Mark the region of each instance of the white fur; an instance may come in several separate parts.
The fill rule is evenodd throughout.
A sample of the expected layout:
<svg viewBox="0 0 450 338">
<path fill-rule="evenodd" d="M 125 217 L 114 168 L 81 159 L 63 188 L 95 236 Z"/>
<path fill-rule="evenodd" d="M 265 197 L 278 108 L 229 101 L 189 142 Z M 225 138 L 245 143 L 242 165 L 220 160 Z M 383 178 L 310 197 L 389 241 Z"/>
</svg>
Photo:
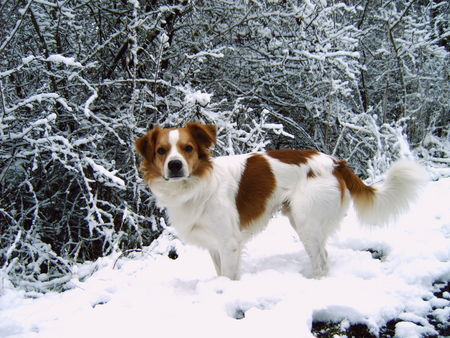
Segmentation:
<svg viewBox="0 0 450 338">
<path fill-rule="evenodd" d="M 177 145 L 179 138 L 179 131 L 176 129 L 170 131 L 168 135 L 170 147 L 170 151 L 165 161 L 164 166 L 164 171 L 163 173 L 165 178 L 169 178 L 169 172 L 168 163 L 173 160 L 180 160 L 182 164 L 182 166 L 183 176 L 187 176 L 186 177 L 190 175 L 188 167 L 187 162 L 183 156 L 179 151 Z"/>
<path fill-rule="evenodd" d="M 270 165 L 276 180 L 276 189 L 267 204 L 265 213 L 254 223 L 241 229 L 235 200 L 242 174 L 249 154 L 214 158 L 212 171 L 204 178 L 195 177 L 175 180 L 154 179 L 151 183 L 151 187 L 160 205 L 167 208 L 171 223 L 183 241 L 205 248 L 209 251 L 218 274 L 234 279 L 238 278 L 241 251 L 246 241 L 265 227 L 272 215 L 284 205 L 284 211 L 305 247 L 312 263 L 314 277 L 324 276 L 328 270 L 327 253 L 325 247 L 327 238 L 337 229 L 349 206 L 350 195 L 347 190 L 342 197 L 339 183 L 333 174 L 334 162 L 332 157 L 322 154 L 316 155 L 304 165 L 289 165 L 281 162 L 262 153 Z M 389 170 L 386 182 L 378 191 L 374 207 L 366 210 L 359 210 L 360 217 L 369 223 L 384 222 L 384 214 L 397 214 L 405 209 L 412 194 L 416 192 L 415 188 L 422 177 L 423 172 L 409 162 L 399 162 Z M 310 169 L 317 173 L 315 178 L 307 178 Z M 176 140 L 175 133 L 171 142 Z M 169 156 L 180 156 L 174 153 Z"/>
<path fill-rule="evenodd" d="M 387 177 L 382 185 L 375 185 L 376 193 L 374 203 L 368 208 L 356 208 L 358 217 L 361 222 L 370 225 L 382 225 L 393 221 L 401 214 L 407 210 L 418 195 L 420 190 L 427 180 L 427 175 L 424 169 L 411 160 L 402 159 L 393 164 L 387 173 Z"/>
<path fill-rule="evenodd" d="M 218 157 L 214 161 L 214 168 L 208 177 L 200 179 L 193 177 L 189 179 L 169 181 L 158 179 L 153 182 L 151 186 L 152 190 L 156 196 L 159 204 L 167 208 L 171 224 L 176 230 L 180 238 L 184 241 L 205 248 L 209 250 L 218 274 L 227 276 L 232 279 L 237 279 L 238 268 L 243 241 L 243 237 L 239 227 L 239 217 L 234 200 L 237 192 L 239 179 L 245 162 L 245 156 L 231 156 L 226 159 Z"/>
</svg>

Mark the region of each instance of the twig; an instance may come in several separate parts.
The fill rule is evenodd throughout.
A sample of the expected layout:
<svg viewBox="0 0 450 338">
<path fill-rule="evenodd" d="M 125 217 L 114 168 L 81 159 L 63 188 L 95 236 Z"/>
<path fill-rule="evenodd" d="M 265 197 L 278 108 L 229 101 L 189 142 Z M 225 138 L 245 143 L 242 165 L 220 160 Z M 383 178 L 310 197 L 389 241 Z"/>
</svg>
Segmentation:
<svg viewBox="0 0 450 338">
<path fill-rule="evenodd" d="M 127 250 L 121 253 L 116 259 L 113 265 L 113 271 L 116 267 L 117 262 L 118 264 L 119 259 L 132 252 L 143 252 L 143 250 L 141 249 L 131 249 Z"/>
</svg>

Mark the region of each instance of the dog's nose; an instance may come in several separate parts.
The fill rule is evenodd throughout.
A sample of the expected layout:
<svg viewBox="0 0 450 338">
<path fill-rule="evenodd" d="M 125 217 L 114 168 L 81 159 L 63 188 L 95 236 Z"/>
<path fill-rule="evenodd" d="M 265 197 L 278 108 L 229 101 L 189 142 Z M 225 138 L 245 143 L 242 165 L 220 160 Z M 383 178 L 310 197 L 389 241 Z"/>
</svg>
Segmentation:
<svg viewBox="0 0 450 338">
<path fill-rule="evenodd" d="M 182 168 L 182 162 L 179 160 L 170 160 L 168 164 L 168 169 L 172 172 L 174 173 L 179 172 Z"/>
<path fill-rule="evenodd" d="M 183 169 L 183 165 L 182 161 L 175 159 L 174 160 L 170 160 L 167 165 L 168 167 L 168 178 L 177 178 L 184 177 L 185 174 Z"/>
</svg>

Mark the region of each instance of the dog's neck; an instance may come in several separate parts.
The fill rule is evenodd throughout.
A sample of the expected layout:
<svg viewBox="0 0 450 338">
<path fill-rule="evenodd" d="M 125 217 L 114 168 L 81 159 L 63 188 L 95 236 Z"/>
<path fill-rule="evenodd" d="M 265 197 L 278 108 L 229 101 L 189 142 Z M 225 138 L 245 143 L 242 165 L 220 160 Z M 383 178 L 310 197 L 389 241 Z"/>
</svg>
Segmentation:
<svg viewBox="0 0 450 338">
<path fill-rule="evenodd" d="M 158 203 L 160 206 L 168 208 L 169 210 L 173 208 L 187 207 L 194 202 L 197 205 L 207 200 L 210 196 L 212 190 L 210 189 L 211 184 L 215 184 L 212 175 L 200 178 L 193 176 L 185 179 L 169 180 L 159 179 L 153 182 L 150 186 L 152 192 L 156 195 Z"/>
</svg>

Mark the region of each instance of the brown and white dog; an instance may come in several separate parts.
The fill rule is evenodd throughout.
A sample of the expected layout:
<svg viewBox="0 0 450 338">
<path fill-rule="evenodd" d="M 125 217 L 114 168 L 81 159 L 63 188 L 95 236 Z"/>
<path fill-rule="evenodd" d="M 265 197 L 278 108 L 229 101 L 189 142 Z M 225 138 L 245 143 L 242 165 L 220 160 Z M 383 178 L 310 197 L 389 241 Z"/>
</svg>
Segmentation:
<svg viewBox="0 0 450 338">
<path fill-rule="evenodd" d="M 426 176 L 424 170 L 413 162 L 402 160 L 392 165 L 382 186 L 368 186 L 350 170 L 346 163 L 328 155 L 311 150 L 276 150 L 240 155 L 212 158 L 209 151 L 216 141 L 216 126 L 189 122 L 184 128 L 161 129 L 157 127 L 135 141 L 136 150 L 144 157 L 141 168 L 144 178 L 157 198 L 158 204 L 167 208 L 171 224 L 183 241 L 205 248 L 209 251 L 218 274 L 234 279 L 238 278 L 241 251 L 246 241 L 265 227 L 274 213 L 281 209 L 289 218 L 291 224 L 298 234 L 311 260 L 314 278 L 322 277 L 328 272 L 327 253 L 325 248 L 326 240 L 338 227 L 348 208 L 351 199 L 354 203 L 359 219 L 364 223 L 376 225 L 387 223 L 406 210 L 418 192 Z"/>
</svg>

